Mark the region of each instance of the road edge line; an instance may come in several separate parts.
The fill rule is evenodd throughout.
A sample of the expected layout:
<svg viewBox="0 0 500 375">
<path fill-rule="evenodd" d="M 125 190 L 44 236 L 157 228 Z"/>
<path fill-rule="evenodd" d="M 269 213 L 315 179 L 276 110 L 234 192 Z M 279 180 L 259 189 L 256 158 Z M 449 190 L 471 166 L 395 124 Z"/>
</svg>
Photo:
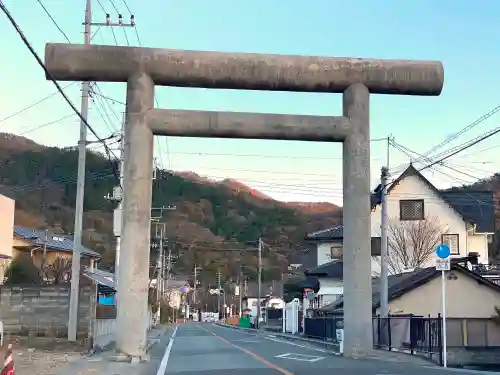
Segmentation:
<svg viewBox="0 0 500 375">
<path fill-rule="evenodd" d="M 163 356 L 158 369 L 156 375 L 164 375 L 166 371 L 170 355 L 171 350 L 173 345 L 175 336 L 177 332 L 179 325 L 177 324 L 171 337 L 170 336 L 169 342 L 167 346 L 165 351 L 164 356 Z"/>
</svg>

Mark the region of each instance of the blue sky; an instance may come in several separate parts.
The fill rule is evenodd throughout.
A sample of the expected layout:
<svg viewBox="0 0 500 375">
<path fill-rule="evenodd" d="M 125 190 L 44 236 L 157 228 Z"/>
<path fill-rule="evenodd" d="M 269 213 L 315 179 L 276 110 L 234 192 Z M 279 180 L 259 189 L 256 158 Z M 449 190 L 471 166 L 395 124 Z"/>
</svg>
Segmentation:
<svg viewBox="0 0 500 375">
<path fill-rule="evenodd" d="M 500 12 L 500 2 L 495 0 L 413 0 L 403 1 L 381 0 L 348 1 L 322 0 L 254 1 L 198 0 L 126 0 L 135 17 L 141 43 L 146 47 L 243 52 L 407 59 L 430 59 L 443 61 L 445 69 L 445 85 L 441 97 L 371 96 L 371 138 L 382 138 L 392 134 L 398 143 L 418 152 L 424 152 L 498 105 L 500 34 L 497 17 Z M 190 170 L 217 179 L 228 177 L 236 178 L 278 199 L 287 200 L 341 202 L 342 189 L 341 145 L 319 143 L 178 138 L 159 139 L 156 148 L 157 161 L 165 167 L 176 170 Z M 66 103 L 57 95 L 21 114 L 4 121 L 2 119 L 55 91 L 5 18 L 0 24 L 3 51 L 1 65 L 2 88 L 0 92 L 0 131 L 21 134 L 43 144 L 61 146 L 76 146 L 79 123 Z M 341 95 L 163 88 L 156 88 L 160 107 L 168 108 L 339 115 L 341 111 Z M 36 0 L 3 0 L 38 53 L 43 56 L 45 42 L 64 42 L 64 38 L 51 22 Z M 496 136 L 449 160 L 451 165 L 476 177 L 484 177 L 496 171 L 493 157 L 500 148 L 486 150 L 500 143 L 500 137 Z M 85 1 L 42 0 L 44 4 L 73 43 L 82 43 Z M 110 119 L 106 125 L 99 115 L 99 102 L 91 104 L 89 121 L 103 138 L 119 127 L 125 92 L 125 84 L 99 84 L 103 94 L 118 101 L 108 106 Z M 475 180 L 440 166 L 426 175 L 441 188 Z M 104 22 L 104 13 L 99 4 L 116 20 L 113 4 L 128 18 L 129 14 L 122 0 L 93 0 L 93 21 Z M 387 143 L 372 141 L 372 183 L 376 184 L 381 166 L 385 163 Z M 496 114 L 448 145 L 441 151 L 499 126 Z M 98 44 L 116 44 L 110 28 L 98 30 L 92 42 Z M 407 156 L 392 148 L 390 166 L 397 167 L 409 161 Z M 75 84 L 66 89 L 74 103 L 79 105 L 79 85 Z M 126 44 L 124 30 L 114 29 L 119 44 Z M 127 30 L 127 38 L 131 44 L 138 45 L 135 31 Z"/>
</svg>

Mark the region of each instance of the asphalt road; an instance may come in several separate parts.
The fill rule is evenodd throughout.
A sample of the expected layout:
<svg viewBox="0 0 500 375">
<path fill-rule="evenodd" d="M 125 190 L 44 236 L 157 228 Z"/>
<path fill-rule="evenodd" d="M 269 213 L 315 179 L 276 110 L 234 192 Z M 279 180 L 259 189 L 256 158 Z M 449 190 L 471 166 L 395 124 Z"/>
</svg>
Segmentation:
<svg viewBox="0 0 500 375">
<path fill-rule="evenodd" d="M 387 362 L 379 359 L 361 360 L 351 360 L 327 352 L 322 349 L 293 342 L 284 341 L 268 335 L 253 335 L 248 333 L 210 324 L 188 323 L 177 327 L 174 332 L 162 359 L 157 375 L 227 375 L 231 374 L 246 375 L 306 375 L 312 373 L 319 375 L 382 375 L 444 375 L 450 371 L 469 372 L 462 370 L 448 370 L 430 366 L 426 367 L 406 362 Z"/>
</svg>

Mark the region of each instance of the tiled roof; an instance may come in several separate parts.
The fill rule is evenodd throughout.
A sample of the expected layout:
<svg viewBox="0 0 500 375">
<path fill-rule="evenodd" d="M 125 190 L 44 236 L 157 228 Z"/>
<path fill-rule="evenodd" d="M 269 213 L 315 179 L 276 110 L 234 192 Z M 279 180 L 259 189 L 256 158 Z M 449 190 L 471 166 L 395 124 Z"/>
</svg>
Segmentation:
<svg viewBox="0 0 500 375">
<path fill-rule="evenodd" d="M 48 232 L 46 237 L 46 232 L 42 230 L 37 230 L 18 226 L 14 226 L 14 234 L 24 239 L 29 241 L 36 246 L 44 246 L 45 242 L 45 238 L 47 238 L 46 244 L 48 249 L 64 252 L 73 252 L 73 239 L 70 237 L 62 235 L 58 235 Z M 85 256 L 100 258 L 101 254 L 82 246 L 82 255 Z"/>
<path fill-rule="evenodd" d="M 305 271 L 305 275 L 307 276 L 324 277 L 338 279 L 343 279 L 343 261 L 339 260 L 334 260 L 327 263 L 325 263 L 313 269 Z"/>
<path fill-rule="evenodd" d="M 327 229 L 318 231 L 310 234 L 307 234 L 305 239 L 308 240 L 313 240 L 318 241 L 327 240 L 342 239 L 343 237 L 343 227 L 342 225 L 338 225 Z"/>
<path fill-rule="evenodd" d="M 388 193 L 397 186 L 400 181 L 409 176 L 414 175 L 418 176 L 427 186 L 437 194 L 447 203 L 466 221 L 476 225 L 476 231 L 479 233 L 495 233 L 495 221 L 493 195 L 492 191 L 484 191 L 454 190 L 440 191 L 411 164 L 391 185 L 388 189 Z M 306 235 L 305 239 L 316 241 L 341 240 L 343 237 L 343 226 L 341 225 L 335 227 L 323 230 Z M 371 196 L 371 202 L 372 208 L 381 203 L 380 184 Z"/>
<path fill-rule="evenodd" d="M 388 297 L 389 301 L 393 300 L 439 276 L 441 272 L 432 267 L 428 267 L 410 272 L 389 276 L 388 281 Z M 464 273 L 473 278 L 480 283 L 500 292 L 500 286 L 488 280 L 458 264 L 460 258 L 452 262 L 452 269 Z M 372 305 L 373 309 L 380 307 L 380 299 L 379 278 L 372 278 Z M 334 302 L 319 309 L 326 312 L 332 312 L 341 313 L 343 308 L 343 298 L 341 297 Z"/>
<path fill-rule="evenodd" d="M 492 191 L 444 191 L 440 193 L 461 215 L 466 220 L 476 225 L 476 232 L 481 233 L 495 233 L 494 199 Z"/>
</svg>

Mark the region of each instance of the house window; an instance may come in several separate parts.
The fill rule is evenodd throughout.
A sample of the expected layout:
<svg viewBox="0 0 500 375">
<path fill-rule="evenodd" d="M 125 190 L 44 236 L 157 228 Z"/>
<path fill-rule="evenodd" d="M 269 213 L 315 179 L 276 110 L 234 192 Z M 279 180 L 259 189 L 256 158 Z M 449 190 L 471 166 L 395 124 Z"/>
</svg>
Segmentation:
<svg viewBox="0 0 500 375">
<path fill-rule="evenodd" d="M 424 220 L 424 200 L 400 200 L 400 221 L 420 220 Z"/>
<path fill-rule="evenodd" d="M 340 246 L 334 246 L 330 247 L 330 258 L 333 260 L 338 259 L 342 259 L 342 247 Z"/>
<path fill-rule="evenodd" d="M 442 237 L 442 243 L 448 245 L 450 249 L 450 254 L 453 255 L 458 255 L 460 254 L 459 249 L 459 235 L 457 234 L 443 234 Z"/>
</svg>

